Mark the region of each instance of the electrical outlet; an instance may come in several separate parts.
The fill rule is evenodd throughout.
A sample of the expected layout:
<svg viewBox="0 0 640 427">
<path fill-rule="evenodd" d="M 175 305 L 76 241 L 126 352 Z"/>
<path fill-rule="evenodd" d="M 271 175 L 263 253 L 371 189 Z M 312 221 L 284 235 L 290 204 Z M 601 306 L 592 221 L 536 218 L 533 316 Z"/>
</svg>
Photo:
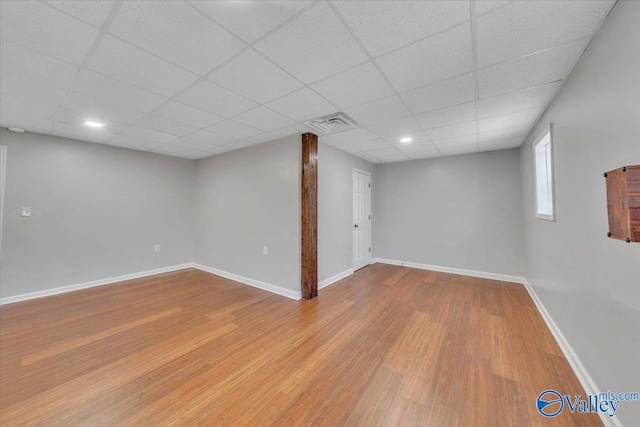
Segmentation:
<svg viewBox="0 0 640 427">
<path fill-rule="evenodd" d="M 31 207 L 22 207 L 21 210 L 21 216 L 24 217 L 31 217 Z"/>
<path fill-rule="evenodd" d="M 265 246 L 263 248 L 263 255 L 266 256 L 268 255 L 268 248 L 269 247 Z"/>
<path fill-rule="evenodd" d="M 161 250 L 161 246 L 159 245 L 155 245 L 154 247 L 154 251 L 155 253 L 159 253 Z"/>
</svg>

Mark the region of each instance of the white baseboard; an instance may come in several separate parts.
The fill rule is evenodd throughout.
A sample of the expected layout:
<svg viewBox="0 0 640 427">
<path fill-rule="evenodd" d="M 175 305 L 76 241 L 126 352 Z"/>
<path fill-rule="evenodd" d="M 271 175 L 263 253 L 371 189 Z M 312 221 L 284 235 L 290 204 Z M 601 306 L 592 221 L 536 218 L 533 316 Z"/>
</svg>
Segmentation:
<svg viewBox="0 0 640 427">
<path fill-rule="evenodd" d="M 353 268 L 349 269 L 328 278 L 320 282 L 319 281 L 318 288 L 319 290 L 329 286 L 330 285 L 340 280 L 353 274 L 354 272 Z"/>
<path fill-rule="evenodd" d="M 135 273 L 107 278 L 66 286 L 28 293 L 4 298 L 0 298 L 0 305 L 8 304 L 27 300 L 49 296 L 94 287 L 110 284 L 127 280 L 135 279 L 163 273 L 175 271 L 192 267 L 191 262 L 182 264 L 166 267 Z"/>
<path fill-rule="evenodd" d="M 374 258 L 371 263 L 379 263 L 404 266 L 407 267 L 435 271 L 468 276 L 483 278 L 502 281 L 524 284 L 526 280 L 524 277 L 493 273 L 471 270 L 448 267 L 425 264 L 378 258 Z"/>
<path fill-rule="evenodd" d="M 586 393 L 590 395 L 599 394 L 600 392 L 597 386 L 559 328 L 527 280 L 525 279 L 523 284 L 555 339 Z M 607 414 L 599 412 L 599 415 L 604 425 L 610 427 L 623 427 L 617 417 L 609 417 Z M 573 391 L 567 391 L 567 393 L 573 393 Z"/>
<path fill-rule="evenodd" d="M 215 268 L 196 263 L 192 263 L 191 267 L 204 271 L 257 288 L 296 300 L 301 300 L 301 291 L 294 291 L 271 284 L 239 275 Z"/>
</svg>

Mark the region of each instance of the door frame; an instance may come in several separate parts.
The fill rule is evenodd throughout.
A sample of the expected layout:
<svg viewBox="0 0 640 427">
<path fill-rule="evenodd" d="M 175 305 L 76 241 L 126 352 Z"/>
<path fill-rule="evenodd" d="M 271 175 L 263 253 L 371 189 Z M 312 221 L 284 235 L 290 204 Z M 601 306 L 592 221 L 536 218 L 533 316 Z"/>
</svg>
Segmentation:
<svg viewBox="0 0 640 427">
<path fill-rule="evenodd" d="M 353 271 L 356 271 L 355 266 L 355 251 L 354 244 L 355 244 L 353 231 L 354 217 L 354 173 L 356 172 L 364 174 L 369 176 L 370 182 L 372 184 L 372 173 L 358 168 L 352 168 L 352 181 L 351 190 L 352 188 L 351 196 L 352 194 L 351 203 L 352 212 L 351 219 L 351 225 L 352 251 L 352 267 Z M 373 242 L 372 235 L 373 237 L 372 228 L 373 221 L 372 204 L 372 197 L 370 197 L 369 202 L 369 211 L 371 212 L 371 216 L 369 230 L 369 240 L 371 249 L 369 262 L 367 265 L 371 265 L 373 260 Z M 371 185 L 370 189 L 370 196 L 372 196 L 372 190 L 373 186 Z M 361 267 L 362 268 L 366 267 L 366 265 Z"/>
</svg>

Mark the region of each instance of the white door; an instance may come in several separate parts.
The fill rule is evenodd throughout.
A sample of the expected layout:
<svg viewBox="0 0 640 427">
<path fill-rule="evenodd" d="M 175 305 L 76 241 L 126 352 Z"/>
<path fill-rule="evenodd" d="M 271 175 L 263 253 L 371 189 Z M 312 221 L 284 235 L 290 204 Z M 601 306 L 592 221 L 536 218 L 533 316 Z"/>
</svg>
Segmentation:
<svg viewBox="0 0 640 427">
<path fill-rule="evenodd" d="M 354 270 L 357 270 L 371 263 L 371 175 L 355 170 L 353 172 L 353 246 Z"/>
</svg>

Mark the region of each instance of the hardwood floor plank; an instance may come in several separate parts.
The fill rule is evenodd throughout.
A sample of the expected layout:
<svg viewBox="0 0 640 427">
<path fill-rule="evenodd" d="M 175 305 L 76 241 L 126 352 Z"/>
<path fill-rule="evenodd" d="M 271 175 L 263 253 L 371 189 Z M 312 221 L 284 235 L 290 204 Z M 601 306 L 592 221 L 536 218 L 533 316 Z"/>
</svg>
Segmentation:
<svg viewBox="0 0 640 427">
<path fill-rule="evenodd" d="M 602 424 L 596 415 L 571 414 L 568 410 L 551 420 L 541 418 L 534 405 L 540 391 L 551 388 L 574 394 L 585 394 L 523 285 L 374 263 L 321 292 L 319 298 L 308 301 L 293 301 L 207 273 L 190 269 L 0 307 L 0 424 L 4 426 L 26 425 L 179 426 L 188 425 L 441 426 L 519 425 L 598 426 Z"/>
</svg>

